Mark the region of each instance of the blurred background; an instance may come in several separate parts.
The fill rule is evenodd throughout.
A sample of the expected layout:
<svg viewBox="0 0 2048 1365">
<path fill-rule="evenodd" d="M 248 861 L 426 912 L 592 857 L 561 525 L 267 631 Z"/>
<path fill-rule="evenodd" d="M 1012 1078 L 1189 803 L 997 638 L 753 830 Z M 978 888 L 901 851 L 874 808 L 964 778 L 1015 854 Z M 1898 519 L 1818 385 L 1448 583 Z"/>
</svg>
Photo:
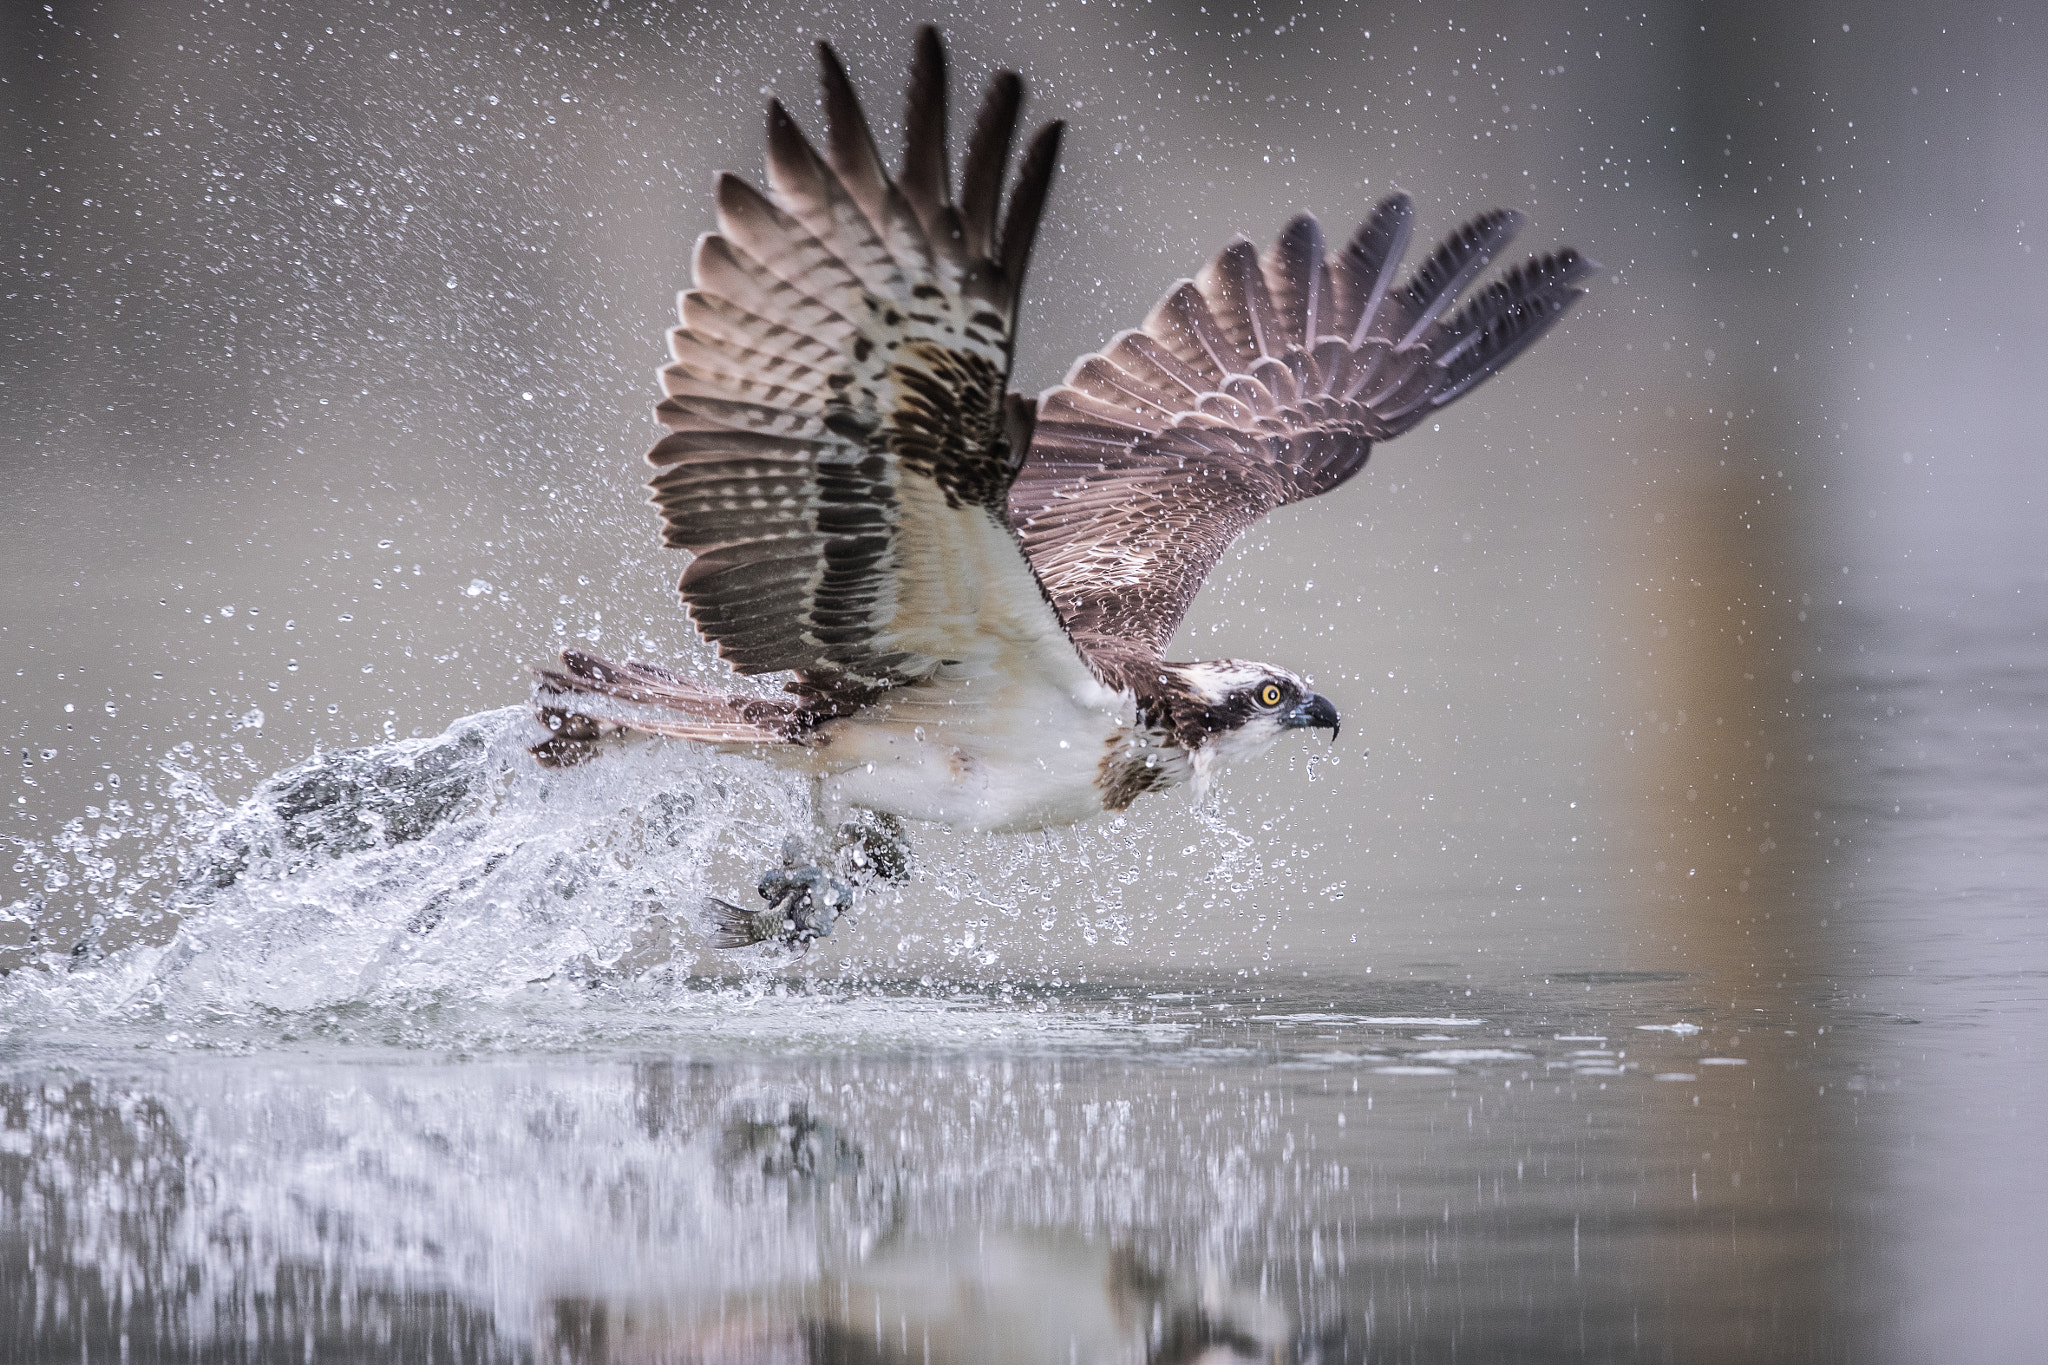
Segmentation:
<svg viewBox="0 0 2048 1365">
<path fill-rule="evenodd" d="M 68 946 L 110 902 L 161 880 L 145 831 L 201 799 L 163 761 L 228 803 L 312 750 L 435 733 L 464 714 L 523 700 L 527 668 L 567 644 L 716 671 L 684 619 L 642 490 L 657 366 L 717 168 L 757 173 L 767 90 L 815 126 L 813 39 L 844 53 L 888 152 L 913 23 L 944 27 L 962 103 L 999 64 L 1023 71 L 1033 116 L 1070 124 L 1034 267 L 1015 386 L 1045 388 L 1237 232 L 1264 241 L 1298 208 L 1341 233 L 1393 186 L 1416 195 L 1420 237 L 1497 204 L 1529 216 L 1520 251 L 1574 244 L 1606 267 L 1564 327 L 1441 420 L 1380 451 L 1353 485 L 1262 522 L 1212 579 L 1173 652 L 1271 659 L 1312 674 L 1346 717 L 1341 748 L 1287 751 L 1231 777 L 1213 816 L 1158 800 L 1109 828 L 1027 844 L 929 836 L 932 868 L 996 867 L 1012 910 L 992 916 L 944 874 L 914 888 L 878 936 L 923 919 L 992 944 L 990 971 L 1380 972 L 1489 982 L 1695 979 L 1747 999 L 1851 1001 L 1866 1017 L 1950 1025 L 1949 1043 L 1869 1063 L 1898 1097 L 1876 1133 L 1783 1089 L 1771 1132 L 1807 1134 L 1843 1195 L 1890 1211 L 1858 1226 L 1869 1331 L 1907 1360 L 1944 1343 L 2037 1340 L 2043 1023 L 2043 699 L 2048 477 L 2031 399 L 2048 354 L 2039 230 L 2048 217 L 2048 25 L 2026 7 L 1985 4 L 974 4 L 921 9 L 657 3 L 10 4 L 1 18 L 0 284 L 0 723 L 10 742 L 0 960 Z M 1046 866 L 1123 851 L 1131 874 L 1058 886 Z M 1838 1244 L 1793 1259 L 1846 1294 Z"/>
</svg>

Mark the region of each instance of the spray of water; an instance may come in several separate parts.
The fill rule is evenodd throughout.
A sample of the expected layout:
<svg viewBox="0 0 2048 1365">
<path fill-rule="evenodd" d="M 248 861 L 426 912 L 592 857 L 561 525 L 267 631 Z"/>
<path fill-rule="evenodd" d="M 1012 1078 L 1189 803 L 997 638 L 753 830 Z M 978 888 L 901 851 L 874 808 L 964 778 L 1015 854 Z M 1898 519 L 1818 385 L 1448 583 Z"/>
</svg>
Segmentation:
<svg viewBox="0 0 2048 1365">
<path fill-rule="evenodd" d="M 709 885 L 744 885 L 779 851 L 785 832 L 811 823 L 802 785 L 758 764 L 652 740 L 573 769 L 543 770 L 523 751 L 534 735 L 524 711 L 508 709 L 467 717 L 438 737 L 320 754 L 263 782 L 241 806 L 227 811 L 190 775 L 183 778 L 180 829 L 189 832 L 165 906 L 170 937 L 100 952 L 94 935 L 10 977 L 3 988 L 15 1028 L 123 1018 L 220 1031 L 292 1020 L 336 1023 L 469 1007 L 525 1007 L 602 985 L 654 994 L 679 988 L 699 959 L 687 928 Z M 159 861 L 180 841 L 158 831 Z"/>
<path fill-rule="evenodd" d="M 1259 844 L 1211 811 L 1189 812 L 1204 859 L 1184 827 L 1110 821 L 1082 829 L 996 838 L 920 831 L 912 902 L 892 911 L 893 890 L 871 887 L 853 926 L 786 980 L 793 955 L 773 946 L 718 953 L 699 932 L 706 895 L 746 899 L 762 868 L 777 865 L 790 834 L 817 832 L 806 784 L 763 763 L 658 739 L 624 743 L 575 768 L 546 770 L 525 751 L 539 733 L 523 708 L 469 715 L 438 736 L 320 753 L 263 781 L 239 806 L 220 801 L 188 749 L 173 753 L 151 797 L 67 822 L 49 843 L 17 845 L 17 860 L 39 870 L 45 897 L 10 910 L 32 929 L 29 959 L 0 980 L 0 1037 L 37 1042 L 138 1035 L 151 1046 L 258 1047 L 315 1040 L 436 1047 L 614 1047 L 676 1031 L 742 1040 L 852 1037 L 917 1045 L 956 1038 L 956 1009 L 975 1006 L 977 1041 L 1096 1043 L 1121 1039 L 1130 1022 L 1112 1001 L 1075 995 L 1104 953 L 1239 954 L 1272 933 L 1263 916 L 1248 916 L 1237 936 L 1208 935 L 1188 913 L 1244 893 L 1265 875 Z M 89 925 L 82 936 L 41 931 L 67 919 Z M 88 914 L 51 898 L 61 892 L 87 903 Z"/>
</svg>

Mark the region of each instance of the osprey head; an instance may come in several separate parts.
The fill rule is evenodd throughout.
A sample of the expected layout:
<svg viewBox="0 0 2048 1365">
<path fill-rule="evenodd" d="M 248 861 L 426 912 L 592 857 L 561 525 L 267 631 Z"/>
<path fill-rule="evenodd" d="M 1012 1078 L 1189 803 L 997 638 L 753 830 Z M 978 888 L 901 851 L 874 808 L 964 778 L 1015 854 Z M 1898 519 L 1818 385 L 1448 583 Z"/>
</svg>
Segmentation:
<svg viewBox="0 0 2048 1365">
<path fill-rule="evenodd" d="M 1232 660 L 1165 665 L 1163 690 L 1175 739 L 1192 757 L 1200 786 L 1215 763 L 1244 761 L 1266 752 L 1284 733 L 1301 728 L 1329 728 L 1334 740 L 1339 728 L 1339 717 L 1330 700 L 1314 692 L 1299 675 L 1269 664 Z"/>
</svg>

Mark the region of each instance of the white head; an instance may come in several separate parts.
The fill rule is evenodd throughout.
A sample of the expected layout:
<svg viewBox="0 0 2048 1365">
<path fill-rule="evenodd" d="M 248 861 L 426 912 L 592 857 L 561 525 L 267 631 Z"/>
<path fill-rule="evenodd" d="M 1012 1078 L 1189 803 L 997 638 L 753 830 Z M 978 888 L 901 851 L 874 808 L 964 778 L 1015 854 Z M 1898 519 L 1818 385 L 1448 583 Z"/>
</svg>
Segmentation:
<svg viewBox="0 0 2048 1365">
<path fill-rule="evenodd" d="M 1195 798 L 1202 799 L 1216 764 L 1240 762 L 1262 755 L 1289 731 L 1305 728 L 1329 728 L 1334 739 L 1340 724 L 1335 707 L 1297 674 L 1270 664 L 1233 660 L 1164 665 L 1162 693 L 1175 739 L 1189 752 Z"/>
</svg>

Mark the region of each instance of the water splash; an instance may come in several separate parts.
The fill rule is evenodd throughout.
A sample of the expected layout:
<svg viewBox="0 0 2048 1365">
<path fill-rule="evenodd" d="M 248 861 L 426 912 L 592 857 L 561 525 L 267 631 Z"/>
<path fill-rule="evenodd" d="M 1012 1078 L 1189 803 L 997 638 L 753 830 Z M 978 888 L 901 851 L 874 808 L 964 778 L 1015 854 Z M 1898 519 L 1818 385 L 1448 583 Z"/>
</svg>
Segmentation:
<svg viewBox="0 0 2048 1365">
<path fill-rule="evenodd" d="M 90 1021 L 160 1023 L 205 1029 L 215 1042 L 242 1026 L 292 1033 L 291 1020 L 338 1028 L 382 1017 L 573 996 L 598 983 L 660 994 L 683 986 L 700 955 L 688 940 L 692 910 L 711 887 L 743 886 L 778 855 L 785 832 L 812 824 L 803 783 L 760 765 L 661 740 L 628 745 L 599 762 L 559 771 L 539 768 L 524 751 L 534 736 L 525 711 L 514 707 L 463 718 L 439 737 L 322 753 L 267 780 L 240 806 L 228 812 L 193 778 L 185 784 L 185 849 L 166 900 L 172 934 L 101 953 L 93 936 L 0 984 L 0 1003 L 16 1032 Z"/>
<path fill-rule="evenodd" d="M 818 833 L 806 782 L 765 764 L 666 740 L 629 741 L 576 768 L 545 770 L 525 750 L 539 733 L 522 708 L 466 716 L 440 736 L 325 752 L 267 778 L 238 806 L 220 801 L 208 779 L 219 756 L 174 750 L 151 790 L 66 823 L 55 841 L 17 844 L 17 870 L 31 865 L 43 891 L 8 912 L 31 927 L 26 965 L 0 976 L 0 1042 L 75 1043 L 110 1029 L 151 1046 L 258 1047 L 320 1039 L 414 1047 L 618 1047 L 683 1026 L 747 1036 L 952 1044 L 954 995 L 1024 985 L 1015 1017 L 978 1026 L 1025 1043 L 1120 1029 L 1118 1010 L 1071 998 L 1055 1008 L 1044 994 L 1112 976 L 1156 975 L 1158 958 L 1216 976 L 1269 956 L 1278 918 L 1240 907 L 1271 879 L 1265 841 L 1235 828 L 1218 808 L 1163 808 L 1141 824 L 1121 818 L 1019 838 L 917 830 L 913 886 L 869 889 L 854 928 L 804 964 L 806 1004 L 767 1022 L 755 1013 L 790 954 L 772 946 L 726 954 L 707 948 L 700 913 L 707 895 L 748 902 L 762 869 L 779 864 L 789 835 Z"/>
</svg>

